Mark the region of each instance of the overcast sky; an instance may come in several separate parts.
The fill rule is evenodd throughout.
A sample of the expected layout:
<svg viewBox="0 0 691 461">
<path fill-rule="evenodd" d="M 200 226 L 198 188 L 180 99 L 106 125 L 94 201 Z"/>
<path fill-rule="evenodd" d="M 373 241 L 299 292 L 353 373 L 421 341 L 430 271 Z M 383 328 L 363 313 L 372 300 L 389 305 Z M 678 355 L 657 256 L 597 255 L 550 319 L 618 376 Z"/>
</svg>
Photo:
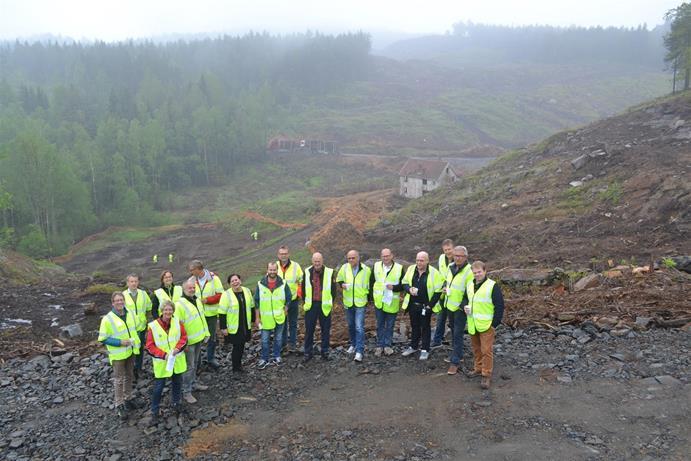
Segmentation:
<svg viewBox="0 0 691 461">
<path fill-rule="evenodd" d="M 404 32 L 409 33 L 445 33 L 454 22 L 462 21 L 514 25 L 524 24 L 630 26 L 646 23 L 651 26 L 661 23 L 664 12 L 680 4 L 681 0 L 431 0 L 418 1 L 398 0 L 128 0 L 0 0 L 0 39 L 12 39 L 49 33 L 79 39 L 99 39 L 109 41 L 174 34 L 217 33 L 240 33 L 250 30 L 279 33 L 304 31 L 308 29 L 329 32 L 352 30 Z"/>
</svg>

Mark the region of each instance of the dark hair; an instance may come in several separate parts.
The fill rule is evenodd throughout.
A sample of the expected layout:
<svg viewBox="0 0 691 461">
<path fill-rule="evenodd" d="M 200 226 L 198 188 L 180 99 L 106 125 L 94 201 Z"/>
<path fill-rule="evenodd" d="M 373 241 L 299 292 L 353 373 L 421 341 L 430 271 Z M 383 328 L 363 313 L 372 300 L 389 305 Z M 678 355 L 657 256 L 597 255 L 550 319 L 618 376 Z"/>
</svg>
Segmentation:
<svg viewBox="0 0 691 461">
<path fill-rule="evenodd" d="M 231 279 L 235 276 L 242 280 L 242 278 L 239 274 L 235 273 L 231 273 L 227 278 L 227 283 L 230 283 Z"/>
<path fill-rule="evenodd" d="M 173 275 L 172 271 L 168 270 L 164 270 L 161 274 L 160 279 L 161 285 L 163 285 L 163 278 L 164 278 L 166 274 L 170 273 L 171 277 L 173 277 Z"/>
<path fill-rule="evenodd" d="M 111 294 L 111 303 L 114 302 L 115 298 L 118 297 L 118 296 L 123 298 L 124 300 L 124 295 L 123 293 L 119 291 L 116 291 Z"/>
</svg>

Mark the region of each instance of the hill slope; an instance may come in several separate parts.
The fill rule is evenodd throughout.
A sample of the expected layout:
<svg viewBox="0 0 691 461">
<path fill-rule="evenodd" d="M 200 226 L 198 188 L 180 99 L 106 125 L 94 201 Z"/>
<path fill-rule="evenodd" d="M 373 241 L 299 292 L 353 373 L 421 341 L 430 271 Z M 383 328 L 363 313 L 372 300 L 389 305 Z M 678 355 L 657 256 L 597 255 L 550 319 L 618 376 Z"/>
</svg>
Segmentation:
<svg viewBox="0 0 691 461">
<path fill-rule="evenodd" d="M 472 258 L 488 260 L 494 268 L 506 265 L 518 266 L 532 263 L 566 265 L 602 261 L 608 259 L 647 262 L 650 258 L 691 252 L 689 212 L 691 200 L 691 94 L 656 101 L 578 130 L 560 133 L 538 145 L 510 153 L 479 172 L 449 188 L 438 190 L 418 200 L 410 202 L 390 217 L 389 221 L 366 236 L 372 249 L 390 244 L 403 256 L 411 256 L 419 246 L 437 253 L 441 240 L 448 237 L 469 247 Z"/>
</svg>

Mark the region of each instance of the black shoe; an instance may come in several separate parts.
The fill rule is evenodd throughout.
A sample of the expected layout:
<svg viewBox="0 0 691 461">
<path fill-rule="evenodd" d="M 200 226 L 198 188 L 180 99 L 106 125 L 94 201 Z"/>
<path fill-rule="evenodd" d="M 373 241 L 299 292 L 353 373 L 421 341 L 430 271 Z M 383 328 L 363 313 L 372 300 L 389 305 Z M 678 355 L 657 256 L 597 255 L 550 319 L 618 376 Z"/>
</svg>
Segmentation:
<svg viewBox="0 0 691 461">
<path fill-rule="evenodd" d="M 331 359 L 329 355 L 327 354 L 323 354 L 322 356 L 321 354 L 321 359 L 324 361 L 331 361 Z"/>
<path fill-rule="evenodd" d="M 126 421 L 128 417 L 128 412 L 127 408 L 124 404 L 117 406 L 117 414 L 121 421 Z"/>
<path fill-rule="evenodd" d="M 305 355 L 303 359 L 303 363 L 307 363 L 312 360 L 313 356 L 311 355 Z"/>
<path fill-rule="evenodd" d="M 160 422 L 160 418 L 158 413 L 154 414 L 152 414 L 151 420 L 149 424 L 150 427 L 154 427 L 158 425 Z"/>
<path fill-rule="evenodd" d="M 176 404 L 174 405 L 173 406 L 173 412 L 176 417 L 180 417 L 182 415 L 186 414 L 185 410 L 182 404 Z"/>
<path fill-rule="evenodd" d="M 139 371 L 138 369 L 134 369 L 133 374 L 133 381 L 136 383 L 138 381 L 139 377 Z"/>
<path fill-rule="evenodd" d="M 214 370 L 218 370 L 220 368 L 220 364 L 215 360 L 211 360 L 213 361 L 207 362 L 208 367 Z"/>
</svg>

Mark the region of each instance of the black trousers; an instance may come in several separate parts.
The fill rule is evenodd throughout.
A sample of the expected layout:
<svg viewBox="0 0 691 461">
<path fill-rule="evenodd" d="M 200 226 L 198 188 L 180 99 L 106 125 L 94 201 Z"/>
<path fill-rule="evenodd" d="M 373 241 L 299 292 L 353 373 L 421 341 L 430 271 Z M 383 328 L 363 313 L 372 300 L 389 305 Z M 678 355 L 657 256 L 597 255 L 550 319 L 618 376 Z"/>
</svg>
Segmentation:
<svg viewBox="0 0 691 461">
<path fill-rule="evenodd" d="M 431 331 L 431 321 L 432 313 L 431 309 L 423 305 L 412 303 L 408 308 L 411 325 L 411 336 L 410 347 L 417 349 L 421 341 L 421 345 L 420 349 L 428 351 L 430 350 Z"/>
<path fill-rule="evenodd" d="M 311 309 L 305 312 L 305 328 L 304 355 L 311 358 L 313 353 L 314 334 L 318 320 L 321 330 L 321 356 L 328 356 L 329 352 L 330 333 L 331 323 L 331 313 L 328 317 L 323 314 L 321 301 L 313 301 Z"/>
</svg>

